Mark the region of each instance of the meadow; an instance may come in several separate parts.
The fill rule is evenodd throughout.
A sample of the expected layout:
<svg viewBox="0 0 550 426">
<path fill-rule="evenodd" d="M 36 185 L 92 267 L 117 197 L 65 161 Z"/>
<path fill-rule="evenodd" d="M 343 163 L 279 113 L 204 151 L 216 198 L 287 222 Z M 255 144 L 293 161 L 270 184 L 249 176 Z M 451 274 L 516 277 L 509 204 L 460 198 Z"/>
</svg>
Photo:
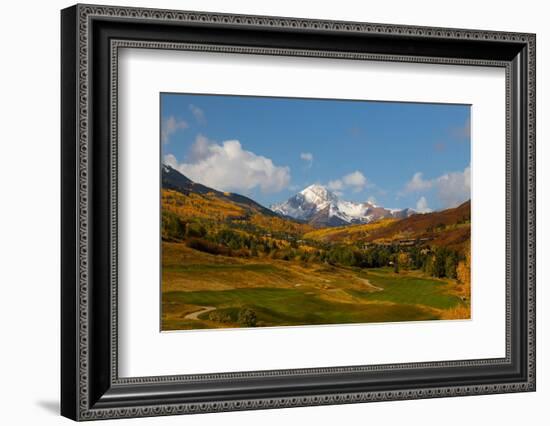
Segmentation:
<svg viewBox="0 0 550 426">
<path fill-rule="evenodd" d="M 469 318 L 469 300 L 464 297 L 464 288 L 456 280 L 432 277 L 419 270 L 403 270 L 396 272 L 394 267 L 364 268 L 266 258 L 240 258 L 210 254 L 189 248 L 185 243 L 163 242 L 162 249 L 163 262 L 162 283 L 162 329 L 166 330 L 313 325 L 435 320 L 440 319 Z"/>
<path fill-rule="evenodd" d="M 165 331 L 220 328 L 265 327 L 412 321 L 470 318 L 470 202 L 452 209 L 424 214 L 416 214 L 402 219 L 388 218 L 370 223 L 320 227 L 279 215 L 250 199 L 237 194 L 217 191 L 192 181 L 171 169 L 163 175 L 162 206 L 162 308 L 161 329 Z"/>
</svg>

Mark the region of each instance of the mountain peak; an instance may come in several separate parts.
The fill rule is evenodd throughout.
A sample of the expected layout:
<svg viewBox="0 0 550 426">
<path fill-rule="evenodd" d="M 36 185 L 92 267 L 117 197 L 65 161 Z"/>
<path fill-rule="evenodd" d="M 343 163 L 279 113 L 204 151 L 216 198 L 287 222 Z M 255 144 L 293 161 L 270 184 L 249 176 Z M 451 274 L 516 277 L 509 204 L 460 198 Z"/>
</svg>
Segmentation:
<svg viewBox="0 0 550 426">
<path fill-rule="evenodd" d="M 322 204 L 324 208 L 328 202 L 337 201 L 337 196 L 326 188 L 325 186 L 318 184 L 313 184 L 300 191 L 300 193 L 304 198 L 307 202 L 315 204 L 320 207 Z"/>
<path fill-rule="evenodd" d="M 304 193 L 309 192 L 314 191 L 312 192 L 321 191 L 328 192 L 328 189 L 324 186 L 320 184 L 313 184 L 308 186 L 301 191 L 299 192 Z"/>
<path fill-rule="evenodd" d="M 284 202 L 279 204 L 272 205 L 271 209 L 278 214 L 292 218 L 306 221 L 316 226 L 337 226 L 355 223 L 369 223 L 383 218 L 390 217 L 400 218 L 409 216 L 415 213 L 412 209 L 407 209 L 392 211 L 368 202 L 356 202 L 340 200 L 336 195 L 323 185 L 317 184 L 313 184 L 294 195 Z"/>
</svg>

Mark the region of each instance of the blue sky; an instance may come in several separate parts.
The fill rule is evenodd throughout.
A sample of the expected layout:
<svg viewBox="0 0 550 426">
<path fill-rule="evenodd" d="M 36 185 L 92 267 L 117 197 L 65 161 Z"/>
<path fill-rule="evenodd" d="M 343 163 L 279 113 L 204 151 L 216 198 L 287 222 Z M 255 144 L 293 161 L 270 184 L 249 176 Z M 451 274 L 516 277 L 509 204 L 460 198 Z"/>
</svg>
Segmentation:
<svg viewBox="0 0 550 426">
<path fill-rule="evenodd" d="M 436 210 L 456 205 L 470 198 L 470 105 L 458 105 L 256 97 L 213 95 L 163 94 L 161 98 L 161 141 L 163 161 L 177 168 L 189 178 L 219 190 L 242 193 L 267 206 L 282 201 L 310 184 L 319 183 L 327 186 L 345 200 L 370 201 L 388 208 L 410 207 L 423 211 Z"/>
</svg>

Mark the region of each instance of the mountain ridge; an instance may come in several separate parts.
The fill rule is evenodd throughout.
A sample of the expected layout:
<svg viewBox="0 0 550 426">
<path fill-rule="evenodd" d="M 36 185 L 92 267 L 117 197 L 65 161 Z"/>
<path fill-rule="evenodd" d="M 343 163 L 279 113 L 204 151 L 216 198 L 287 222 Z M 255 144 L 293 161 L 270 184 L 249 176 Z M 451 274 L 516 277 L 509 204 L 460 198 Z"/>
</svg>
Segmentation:
<svg viewBox="0 0 550 426">
<path fill-rule="evenodd" d="M 402 209 L 388 209 L 369 202 L 357 202 L 340 200 L 338 196 L 323 185 L 312 184 L 283 202 L 271 205 L 270 209 L 280 215 L 307 222 L 317 227 L 331 227 L 374 222 L 384 218 L 405 218 L 417 213 L 412 209 L 408 208 Z"/>
<path fill-rule="evenodd" d="M 171 166 L 162 164 L 162 188 L 177 191 L 185 195 L 193 194 L 214 196 L 222 200 L 234 203 L 251 211 L 258 212 L 270 217 L 278 217 L 302 224 L 308 224 L 316 228 L 335 227 L 373 223 L 385 219 L 405 219 L 416 215 L 423 216 L 411 208 L 399 209 L 389 209 L 367 201 L 363 202 L 357 202 L 342 200 L 333 192 L 321 184 L 311 184 L 282 203 L 273 204 L 269 208 L 262 205 L 250 198 L 236 193 L 220 191 L 193 181 Z"/>
<path fill-rule="evenodd" d="M 197 193 L 202 195 L 213 194 L 224 200 L 229 201 L 262 213 L 269 216 L 275 216 L 276 213 L 253 200 L 245 196 L 230 192 L 222 192 L 193 181 L 169 165 L 163 164 L 162 167 L 162 185 L 163 189 L 172 189 L 187 195 L 190 193 Z"/>
<path fill-rule="evenodd" d="M 347 243 L 380 244 L 384 245 L 393 244 L 442 246 L 449 247 L 463 251 L 465 247 L 465 243 L 470 240 L 471 202 L 468 200 L 458 206 L 435 212 L 413 215 L 403 219 L 395 219 L 391 218 L 383 219 L 373 223 L 342 226 L 329 228 L 317 229 L 306 234 L 304 238 L 330 243 Z"/>
</svg>

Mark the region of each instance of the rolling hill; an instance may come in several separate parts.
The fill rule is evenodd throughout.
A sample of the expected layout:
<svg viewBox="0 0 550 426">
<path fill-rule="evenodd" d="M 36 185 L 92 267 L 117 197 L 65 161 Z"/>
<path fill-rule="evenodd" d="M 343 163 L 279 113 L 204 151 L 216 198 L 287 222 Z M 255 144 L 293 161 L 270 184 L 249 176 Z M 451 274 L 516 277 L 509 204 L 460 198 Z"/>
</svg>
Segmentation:
<svg viewBox="0 0 550 426">
<path fill-rule="evenodd" d="M 162 169 L 162 188 L 174 190 L 185 195 L 195 194 L 200 195 L 207 195 L 212 198 L 214 197 L 222 201 L 231 202 L 247 210 L 261 213 L 265 215 L 272 216 L 277 215 L 273 211 L 263 206 L 251 199 L 242 195 L 229 192 L 222 192 L 208 187 L 198 183 L 194 182 L 169 165 L 163 164 Z"/>
<path fill-rule="evenodd" d="M 382 209 L 380 217 L 368 223 L 350 224 L 346 221 L 326 223 L 325 219 L 336 218 L 331 203 L 315 211 L 308 223 L 279 214 L 242 195 L 219 191 L 194 182 L 169 166 L 163 166 L 161 198 L 162 214 L 162 330 L 185 330 L 207 328 L 261 327 L 295 325 L 332 324 L 470 318 L 470 292 L 469 275 L 470 202 L 449 210 L 424 214 L 389 215 Z M 366 206 L 355 207 L 340 203 L 335 205 L 344 212 L 360 214 Z M 330 226 L 345 222 L 345 226 Z"/>
<path fill-rule="evenodd" d="M 174 238 L 166 236 L 169 226 L 184 226 L 178 223 L 196 222 L 200 221 L 205 225 L 217 228 L 224 226 L 238 229 L 251 234 L 258 233 L 266 234 L 277 233 L 283 233 L 297 237 L 314 229 L 310 225 L 288 218 L 284 218 L 247 197 L 237 194 L 219 191 L 194 182 L 169 166 L 163 165 L 161 199 L 163 218 L 163 238 L 168 241 Z"/>
<path fill-rule="evenodd" d="M 457 207 L 431 213 L 415 214 L 409 209 L 394 211 L 371 205 L 350 206 L 340 200 L 327 189 L 319 185 L 312 185 L 300 193 L 302 202 L 293 213 L 298 219 L 281 214 L 281 206 L 277 213 L 242 195 L 216 190 L 192 181 L 178 171 L 167 165 L 163 165 L 162 174 L 162 203 L 164 216 L 175 214 L 178 218 L 188 221 L 200 220 L 244 228 L 253 233 L 259 230 L 265 234 L 272 232 L 282 232 L 292 236 L 322 243 L 349 244 L 375 244 L 422 245 L 443 246 L 460 250 L 470 238 L 470 200 Z M 352 213 L 359 217 L 368 211 L 372 212 L 367 217 L 368 223 L 350 224 Z M 348 213 L 347 217 L 330 211 L 336 207 Z"/>
<path fill-rule="evenodd" d="M 457 207 L 436 212 L 421 214 L 416 214 L 403 219 L 383 219 L 375 223 L 360 225 L 354 225 L 316 230 L 305 234 L 304 238 L 333 243 L 355 243 L 360 242 L 365 243 L 388 244 L 395 243 L 407 245 L 420 244 L 418 245 L 428 244 L 436 246 L 445 246 L 451 248 L 459 248 L 470 239 L 470 200 Z"/>
</svg>

